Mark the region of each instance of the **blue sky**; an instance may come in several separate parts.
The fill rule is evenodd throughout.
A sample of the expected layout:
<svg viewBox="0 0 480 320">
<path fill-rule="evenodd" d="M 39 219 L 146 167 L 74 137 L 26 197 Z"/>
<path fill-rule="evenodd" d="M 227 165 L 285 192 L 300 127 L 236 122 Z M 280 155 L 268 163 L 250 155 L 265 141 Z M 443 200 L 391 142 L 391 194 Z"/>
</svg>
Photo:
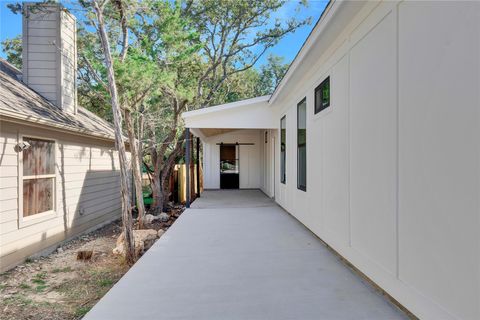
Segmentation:
<svg viewBox="0 0 480 320">
<path fill-rule="evenodd" d="M 294 16 L 299 19 L 303 19 L 307 17 L 312 17 L 312 21 L 310 25 L 305 26 L 297 30 L 294 34 L 290 34 L 283 38 L 275 47 L 271 48 L 263 58 L 259 61 L 258 65 L 262 65 L 265 61 L 268 54 L 271 53 L 285 57 L 285 62 L 291 62 L 295 56 L 328 3 L 328 0 L 309 0 L 308 7 L 301 7 L 300 11 L 295 10 L 299 2 L 298 0 L 289 0 L 274 16 L 281 19 L 287 19 Z M 21 16 L 13 14 L 7 7 L 7 3 L 15 3 L 18 1 L 0 0 L 0 42 L 8 38 L 12 38 L 20 34 L 22 29 Z M 71 0 L 63 2 L 67 8 L 69 3 L 73 3 Z M 0 51 L 0 57 L 5 57 L 4 51 Z"/>
</svg>

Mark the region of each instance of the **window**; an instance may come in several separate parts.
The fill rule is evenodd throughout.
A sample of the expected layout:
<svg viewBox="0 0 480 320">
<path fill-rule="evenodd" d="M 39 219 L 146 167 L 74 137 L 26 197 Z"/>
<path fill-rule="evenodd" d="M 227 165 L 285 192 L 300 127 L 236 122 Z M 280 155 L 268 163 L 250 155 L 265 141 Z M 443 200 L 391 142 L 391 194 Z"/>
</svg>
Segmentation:
<svg viewBox="0 0 480 320">
<path fill-rule="evenodd" d="M 315 90 L 315 114 L 319 113 L 320 112 L 330 106 L 330 77 L 327 77 Z"/>
<path fill-rule="evenodd" d="M 306 159 L 306 97 L 297 105 L 297 188 L 301 190 L 306 191 L 306 176 L 307 172 L 306 167 L 307 164 Z"/>
<path fill-rule="evenodd" d="M 281 118 L 280 125 L 281 142 L 280 153 L 280 158 L 281 156 L 280 163 L 280 173 L 281 183 L 285 184 L 286 182 L 286 116 L 285 116 Z"/>
<path fill-rule="evenodd" d="M 28 147 L 22 151 L 23 161 L 23 175 L 22 179 L 23 187 L 23 217 L 29 217 L 37 214 L 54 210 L 55 171 L 55 157 L 54 142 L 52 141 L 24 137 L 22 141 L 26 142 Z"/>
</svg>

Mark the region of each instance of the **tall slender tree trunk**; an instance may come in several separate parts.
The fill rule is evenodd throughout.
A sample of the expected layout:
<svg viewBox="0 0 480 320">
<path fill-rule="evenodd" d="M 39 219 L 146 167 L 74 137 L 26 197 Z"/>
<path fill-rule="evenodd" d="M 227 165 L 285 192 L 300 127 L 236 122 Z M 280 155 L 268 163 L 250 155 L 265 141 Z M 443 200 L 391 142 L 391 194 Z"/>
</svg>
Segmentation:
<svg viewBox="0 0 480 320">
<path fill-rule="evenodd" d="M 163 210 L 164 203 L 163 200 L 164 199 L 163 192 L 163 186 L 161 177 L 161 173 L 160 173 L 156 170 L 155 170 L 152 177 L 152 185 L 151 183 L 153 202 L 153 211 L 154 215 L 156 215 L 160 214 Z"/>
<path fill-rule="evenodd" d="M 105 28 L 105 24 L 103 14 L 103 8 L 100 8 L 97 1 L 93 1 L 95 11 L 98 21 L 98 29 L 104 54 L 107 71 L 109 88 L 111 99 L 112 110 L 114 123 L 115 141 L 118 152 L 120 165 L 120 179 L 121 187 L 122 209 L 122 216 L 124 240 L 125 258 L 127 263 L 131 265 L 135 262 L 136 257 L 134 247 L 134 241 L 132 227 L 131 205 L 129 193 L 128 180 L 127 156 L 122 133 L 122 117 L 120 109 L 112 59 L 109 40 Z"/>
<path fill-rule="evenodd" d="M 145 212 L 145 209 L 143 201 L 142 183 L 141 168 L 140 170 L 139 155 L 140 152 L 137 148 L 137 143 L 135 137 L 133 121 L 131 113 L 129 110 L 125 109 L 125 120 L 126 128 L 129 140 L 131 155 L 131 160 L 132 168 L 134 179 L 134 183 L 138 214 L 139 229 L 143 229 L 143 220 Z"/>
</svg>

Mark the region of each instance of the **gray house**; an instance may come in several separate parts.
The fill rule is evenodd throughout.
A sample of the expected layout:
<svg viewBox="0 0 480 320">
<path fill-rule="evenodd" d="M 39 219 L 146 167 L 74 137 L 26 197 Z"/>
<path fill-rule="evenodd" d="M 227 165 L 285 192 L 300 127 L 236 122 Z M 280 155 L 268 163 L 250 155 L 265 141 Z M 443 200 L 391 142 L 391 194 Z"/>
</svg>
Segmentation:
<svg viewBox="0 0 480 320">
<path fill-rule="evenodd" d="M 76 76 L 76 19 L 60 5 L 50 5 L 34 11 L 28 5 L 23 20 L 23 67 L 21 71 L 0 59 L 0 265 L 0 271 L 6 270 L 31 255 L 44 250 L 54 249 L 58 243 L 88 230 L 96 228 L 119 217 L 121 206 L 119 187 L 119 170 L 112 128 L 110 124 L 77 105 L 75 86 Z"/>
</svg>

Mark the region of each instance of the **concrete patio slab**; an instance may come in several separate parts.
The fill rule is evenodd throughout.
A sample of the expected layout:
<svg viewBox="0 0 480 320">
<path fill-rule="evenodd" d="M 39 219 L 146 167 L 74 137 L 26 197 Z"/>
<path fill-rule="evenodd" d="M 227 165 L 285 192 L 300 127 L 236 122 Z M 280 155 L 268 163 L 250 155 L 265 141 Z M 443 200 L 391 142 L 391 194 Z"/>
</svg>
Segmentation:
<svg viewBox="0 0 480 320">
<path fill-rule="evenodd" d="M 276 205 L 273 200 L 265 196 L 265 194 L 258 190 L 243 189 L 241 190 L 208 190 L 203 192 L 201 197 L 197 199 L 191 204 L 191 208 L 203 209 L 208 208 L 230 208 L 257 207 L 272 206 Z"/>
<path fill-rule="evenodd" d="M 270 319 L 274 320 L 291 319 L 347 319 L 384 320 L 407 319 L 407 317 L 343 264 L 310 232 L 292 217 L 260 192 L 261 191 L 207 191 L 176 222 L 86 316 L 86 320 L 127 319 Z"/>
</svg>

